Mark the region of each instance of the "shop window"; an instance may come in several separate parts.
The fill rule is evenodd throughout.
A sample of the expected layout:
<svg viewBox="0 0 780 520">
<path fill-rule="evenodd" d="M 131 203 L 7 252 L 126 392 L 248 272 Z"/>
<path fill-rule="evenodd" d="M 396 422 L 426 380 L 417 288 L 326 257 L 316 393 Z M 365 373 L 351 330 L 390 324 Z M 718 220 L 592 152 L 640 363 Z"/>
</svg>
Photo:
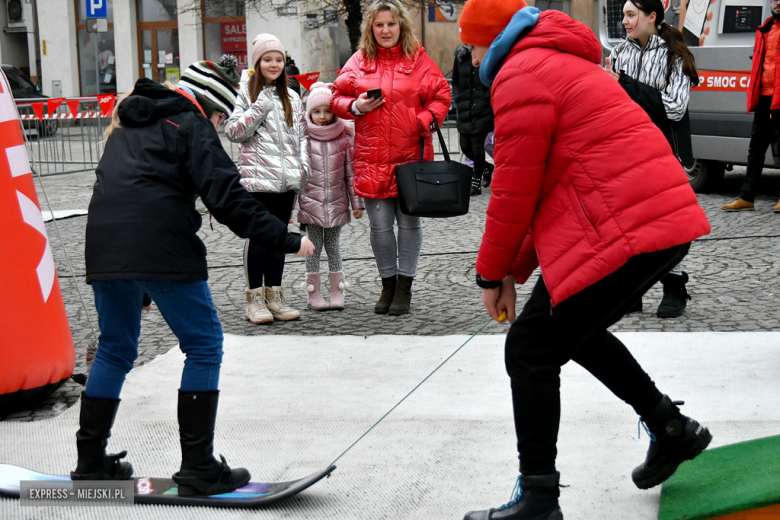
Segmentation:
<svg viewBox="0 0 780 520">
<path fill-rule="evenodd" d="M 137 0 L 137 11 L 139 23 L 154 22 L 162 22 L 177 21 L 177 0 Z"/>
<path fill-rule="evenodd" d="M 204 6 L 203 13 L 203 32 L 204 54 L 205 59 L 211 61 L 218 61 L 223 54 L 231 54 L 237 57 L 239 71 L 248 68 L 247 57 L 247 39 L 244 2 L 242 0 L 233 2 L 209 3 Z"/>
<path fill-rule="evenodd" d="M 79 66 L 80 94 L 84 96 L 116 92 L 116 65 L 113 16 L 113 2 L 107 2 L 107 11 L 108 31 L 101 33 L 92 33 L 86 31 L 86 4 L 87 0 L 75 0 L 77 8 L 78 62 Z"/>
</svg>

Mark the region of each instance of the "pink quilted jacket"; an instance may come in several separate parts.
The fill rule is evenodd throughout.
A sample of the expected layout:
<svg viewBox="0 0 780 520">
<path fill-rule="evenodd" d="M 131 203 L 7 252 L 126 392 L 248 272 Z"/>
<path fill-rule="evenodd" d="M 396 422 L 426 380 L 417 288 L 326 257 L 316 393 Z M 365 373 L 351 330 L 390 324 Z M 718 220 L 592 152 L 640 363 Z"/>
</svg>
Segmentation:
<svg viewBox="0 0 780 520">
<path fill-rule="evenodd" d="M 333 124 L 321 128 L 308 121 L 311 168 L 311 175 L 304 187 L 299 199 L 298 222 L 308 224 L 312 224 L 327 228 L 337 227 L 350 222 L 350 203 L 353 209 L 366 209 L 363 199 L 355 194 L 353 186 L 353 143 L 354 127 L 339 118 Z"/>
</svg>

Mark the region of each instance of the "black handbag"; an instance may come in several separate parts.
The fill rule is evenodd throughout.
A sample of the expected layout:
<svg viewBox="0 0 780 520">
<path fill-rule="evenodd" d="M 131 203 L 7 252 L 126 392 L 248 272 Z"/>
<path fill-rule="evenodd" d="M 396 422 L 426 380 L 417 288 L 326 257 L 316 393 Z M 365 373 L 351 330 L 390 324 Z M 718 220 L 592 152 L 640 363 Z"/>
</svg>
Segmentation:
<svg viewBox="0 0 780 520">
<path fill-rule="evenodd" d="M 473 169 L 463 164 L 451 161 L 442 133 L 434 115 L 434 124 L 444 156 L 444 161 L 424 162 L 424 138 L 420 137 L 420 160 L 414 162 L 396 166 L 395 171 L 401 212 L 407 215 L 420 217 L 441 218 L 459 216 L 468 213 Z"/>
</svg>

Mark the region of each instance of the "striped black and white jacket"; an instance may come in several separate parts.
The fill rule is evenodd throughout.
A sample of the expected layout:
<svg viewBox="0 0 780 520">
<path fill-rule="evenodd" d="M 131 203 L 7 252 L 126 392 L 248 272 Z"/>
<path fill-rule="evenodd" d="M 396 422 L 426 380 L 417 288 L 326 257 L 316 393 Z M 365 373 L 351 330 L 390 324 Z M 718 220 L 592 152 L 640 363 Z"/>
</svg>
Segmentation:
<svg viewBox="0 0 780 520">
<path fill-rule="evenodd" d="M 653 34 L 649 38 L 645 48 L 641 48 L 638 41 L 633 39 L 628 39 L 616 46 L 609 55 L 613 71 L 621 72 L 642 83 L 650 86 L 660 91 L 667 118 L 672 121 L 681 121 L 688 105 L 690 90 L 690 79 L 683 71 L 681 56 L 676 56 L 668 84 L 666 78 L 668 52 L 666 43 L 660 36 Z"/>
</svg>

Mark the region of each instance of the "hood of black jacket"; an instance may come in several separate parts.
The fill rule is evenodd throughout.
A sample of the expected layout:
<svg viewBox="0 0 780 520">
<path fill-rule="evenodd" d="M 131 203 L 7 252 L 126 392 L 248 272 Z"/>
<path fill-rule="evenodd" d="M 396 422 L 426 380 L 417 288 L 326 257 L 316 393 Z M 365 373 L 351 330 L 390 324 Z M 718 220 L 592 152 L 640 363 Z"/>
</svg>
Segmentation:
<svg viewBox="0 0 780 520">
<path fill-rule="evenodd" d="M 467 59 L 471 62 L 471 53 L 468 47 L 464 44 L 460 44 L 456 49 L 455 53 L 457 58 L 459 62 L 463 62 Z"/>
<path fill-rule="evenodd" d="M 150 125 L 163 118 L 185 112 L 201 113 L 198 107 L 191 101 L 183 95 L 160 84 L 146 78 L 141 78 L 136 82 L 131 95 L 121 101 L 118 110 L 118 115 L 122 125 L 130 127 L 141 127 Z"/>
</svg>

